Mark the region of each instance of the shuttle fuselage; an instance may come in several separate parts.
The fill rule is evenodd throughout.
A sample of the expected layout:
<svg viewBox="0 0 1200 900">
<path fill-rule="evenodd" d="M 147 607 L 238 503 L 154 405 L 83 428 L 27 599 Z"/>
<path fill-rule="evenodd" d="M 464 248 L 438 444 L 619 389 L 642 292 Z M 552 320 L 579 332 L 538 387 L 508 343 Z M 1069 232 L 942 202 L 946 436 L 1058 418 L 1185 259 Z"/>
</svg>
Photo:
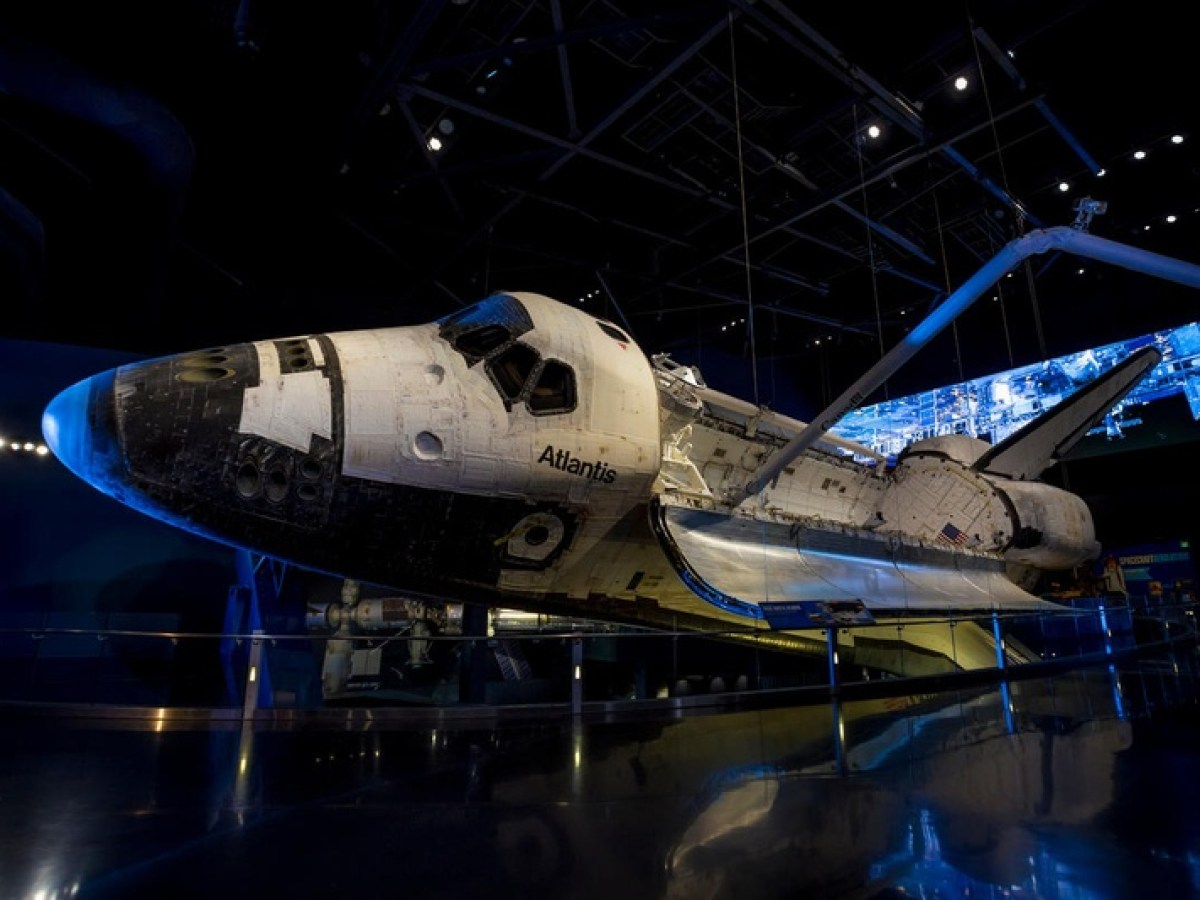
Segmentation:
<svg viewBox="0 0 1200 900">
<path fill-rule="evenodd" d="M 414 595 L 676 625 L 692 616 L 762 627 L 792 621 L 775 613 L 812 600 L 857 600 L 874 610 L 1036 608 L 1045 602 L 1028 592 L 1040 572 L 1080 566 L 1099 552 L 1090 515 L 1081 498 L 1018 473 L 988 471 L 989 444 L 961 436 L 932 439 L 912 446 L 893 467 L 865 449 L 826 435 L 744 503 L 736 491 L 805 425 L 704 386 L 698 372 L 645 354 L 622 328 L 539 294 L 497 293 L 451 316 L 423 325 L 291 337 L 201 350 L 119 367 L 68 388 L 47 407 L 43 430 L 54 453 L 81 478 L 130 507 L 202 536 L 316 570 L 386 586 Z M 1103 416 L 1115 387 L 1093 403 Z"/>
</svg>

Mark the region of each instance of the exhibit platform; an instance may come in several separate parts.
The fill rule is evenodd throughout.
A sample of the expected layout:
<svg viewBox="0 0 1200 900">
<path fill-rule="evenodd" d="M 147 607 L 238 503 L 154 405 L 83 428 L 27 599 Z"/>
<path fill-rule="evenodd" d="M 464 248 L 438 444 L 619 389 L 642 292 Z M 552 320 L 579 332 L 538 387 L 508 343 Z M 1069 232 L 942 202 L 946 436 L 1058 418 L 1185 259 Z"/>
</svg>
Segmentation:
<svg viewBox="0 0 1200 900">
<path fill-rule="evenodd" d="M 759 695 L 726 705 L 670 700 L 644 705 L 590 704 L 582 714 L 488 716 L 461 708 L 440 718 L 359 707 L 309 714 L 267 709 L 242 719 L 237 711 L 9 703 L 0 713 L 0 896 L 13 897 L 401 896 L 406 898 L 775 897 L 874 898 L 914 896 L 1131 897 L 1195 897 L 1200 890 L 1200 834 L 1193 825 L 1200 796 L 1200 663 L 1194 642 L 1184 641 L 1146 653 L 1024 677 L 929 684 L 901 678 L 844 696 Z"/>
</svg>

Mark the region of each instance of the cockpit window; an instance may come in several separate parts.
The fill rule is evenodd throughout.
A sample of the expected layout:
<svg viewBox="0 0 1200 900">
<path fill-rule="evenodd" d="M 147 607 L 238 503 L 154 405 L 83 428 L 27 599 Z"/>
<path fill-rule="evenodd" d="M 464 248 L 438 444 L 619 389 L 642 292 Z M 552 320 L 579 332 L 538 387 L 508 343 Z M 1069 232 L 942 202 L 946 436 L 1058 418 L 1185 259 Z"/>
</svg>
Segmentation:
<svg viewBox="0 0 1200 900">
<path fill-rule="evenodd" d="M 632 343 L 632 341 L 625 333 L 615 326 L 609 323 L 603 321 L 597 320 L 597 324 L 604 333 L 615 340 L 624 343 Z"/>
<path fill-rule="evenodd" d="M 529 410 L 535 414 L 544 414 L 569 411 L 575 407 L 575 383 L 573 371 L 569 366 L 556 360 L 547 360 L 529 396 L 528 402 Z"/>
<path fill-rule="evenodd" d="M 524 344 L 516 343 L 499 354 L 488 363 L 488 368 L 500 389 L 503 396 L 510 402 L 518 398 L 539 360 L 538 354 L 531 348 Z"/>
<path fill-rule="evenodd" d="M 522 402 L 533 415 L 543 416 L 573 411 L 577 404 L 577 389 L 574 371 L 567 363 L 554 359 L 543 360 L 539 352 L 519 339 L 534 328 L 532 319 L 522 303 L 510 294 L 497 293 L 471 306 L 438 319 L 439 335 L 464 357 L 471 367 L 481 362 L 509 410 Z M 605 322 L 599 325 L 614 340 L 632 343 L 620 329 Z"/>
<path fill-rule="evenodd" d="M 533 328 L 533 323 L 525 307 L 513 296 L 503 293 L 497 293 L 468 307 L 438 319 L 439 335 L 465 357 L 469 365 L 474 365 L 489 355 L 496 352 L 510 341 L 518 339 Z"/>
<path fill-rule="evenodd" d="M 489 353 L 510 340 L 513 336 L 504 326 L 496 324 L 489 324 L 465 331 L 455 336 L 452 343 L 455 349 L 467 356 L 482 359 Z"/>
</svg>

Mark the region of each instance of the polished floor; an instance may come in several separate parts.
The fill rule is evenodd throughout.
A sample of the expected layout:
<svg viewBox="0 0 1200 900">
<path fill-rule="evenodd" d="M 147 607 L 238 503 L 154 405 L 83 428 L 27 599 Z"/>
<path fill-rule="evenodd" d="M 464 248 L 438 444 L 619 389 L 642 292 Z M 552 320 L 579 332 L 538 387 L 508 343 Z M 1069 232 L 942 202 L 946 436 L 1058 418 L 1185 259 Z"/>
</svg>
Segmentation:
<svg viewBox="0 0 1200 900">
<path fill-rule="evenodd" d="M 1200 897 L 1200 709 L 1194 650 L 1165 658 L 945 693 L 741 712 L 648 717 L 638 720 L 529 722 L 493 728 L 404 726 L 395 722 L 277 726 L 45 716 L 7 710 L 0 716 L 0 897 L 575 898 L 893 898 L 905 897 L 1162 898 Z"/>
</svg>

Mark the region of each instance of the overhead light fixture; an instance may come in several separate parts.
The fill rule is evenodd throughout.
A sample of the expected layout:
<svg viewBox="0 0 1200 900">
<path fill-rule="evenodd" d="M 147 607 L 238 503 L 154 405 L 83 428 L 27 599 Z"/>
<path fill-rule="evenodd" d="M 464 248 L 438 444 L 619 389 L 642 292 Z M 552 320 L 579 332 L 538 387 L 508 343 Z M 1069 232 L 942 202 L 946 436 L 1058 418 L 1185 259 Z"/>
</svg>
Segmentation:
<svg viewBox="0 0 1200 900">
<path fill-rule="evenodd" d="M 1065 181 L 1062 181 L 1058 183 L 1057 187 L 1060 192 L 1065 193 L 1069 191 L 1071 186 L 1069 182 Z"/>
<path fill-rule="evenodd" d="M 1184 143 L 1185 137 L 1181 134 L 1174 134 L 1170 139 L 1172 143 L 1177 145 Z"/>
<path fill-rule="evenodd" d="M 1133 158 L 1136 160 L 1142 160 L 1146 158 L 1147 154 L 1145 150 L 1138 150 L 1133 153 Z"/>
<path fill-rule="evenodd" d="M 436 121 L 431 129 L 427 132 L 426 145 L 429 151 L 436 153 L 446 150 L 454 137 L 456 126 L 452 119 L 444 116 Z"/>
<path fill-rule="evenodd" d="M 969 79 L 964 75 L 960 75 L 955 78 L 953 85 L 955 89 L 960 92 L 965 91 L 968 87 L 970 83 Z"/>
<path fill-rule="evenodd" d="M 1176 222 L 1177 218 L 1174 214 L 1170 214 L 1166 216 L 1165 220 L 1168 224 Z"/>
<path fill-rule="evenodd" d="M 1097 177 L 1103 177 L 1107 174 L 1107 170 L 1105 168 L 1101 168 L 1095 173 Z"/>
<path fill-rule="evenodd" d="M 878 124 L 872 124 L 867 127 L 866 134 L 868 138 L 874 140 L 879 138 L 882 134 L 882 130 Z"/>
</svg>

